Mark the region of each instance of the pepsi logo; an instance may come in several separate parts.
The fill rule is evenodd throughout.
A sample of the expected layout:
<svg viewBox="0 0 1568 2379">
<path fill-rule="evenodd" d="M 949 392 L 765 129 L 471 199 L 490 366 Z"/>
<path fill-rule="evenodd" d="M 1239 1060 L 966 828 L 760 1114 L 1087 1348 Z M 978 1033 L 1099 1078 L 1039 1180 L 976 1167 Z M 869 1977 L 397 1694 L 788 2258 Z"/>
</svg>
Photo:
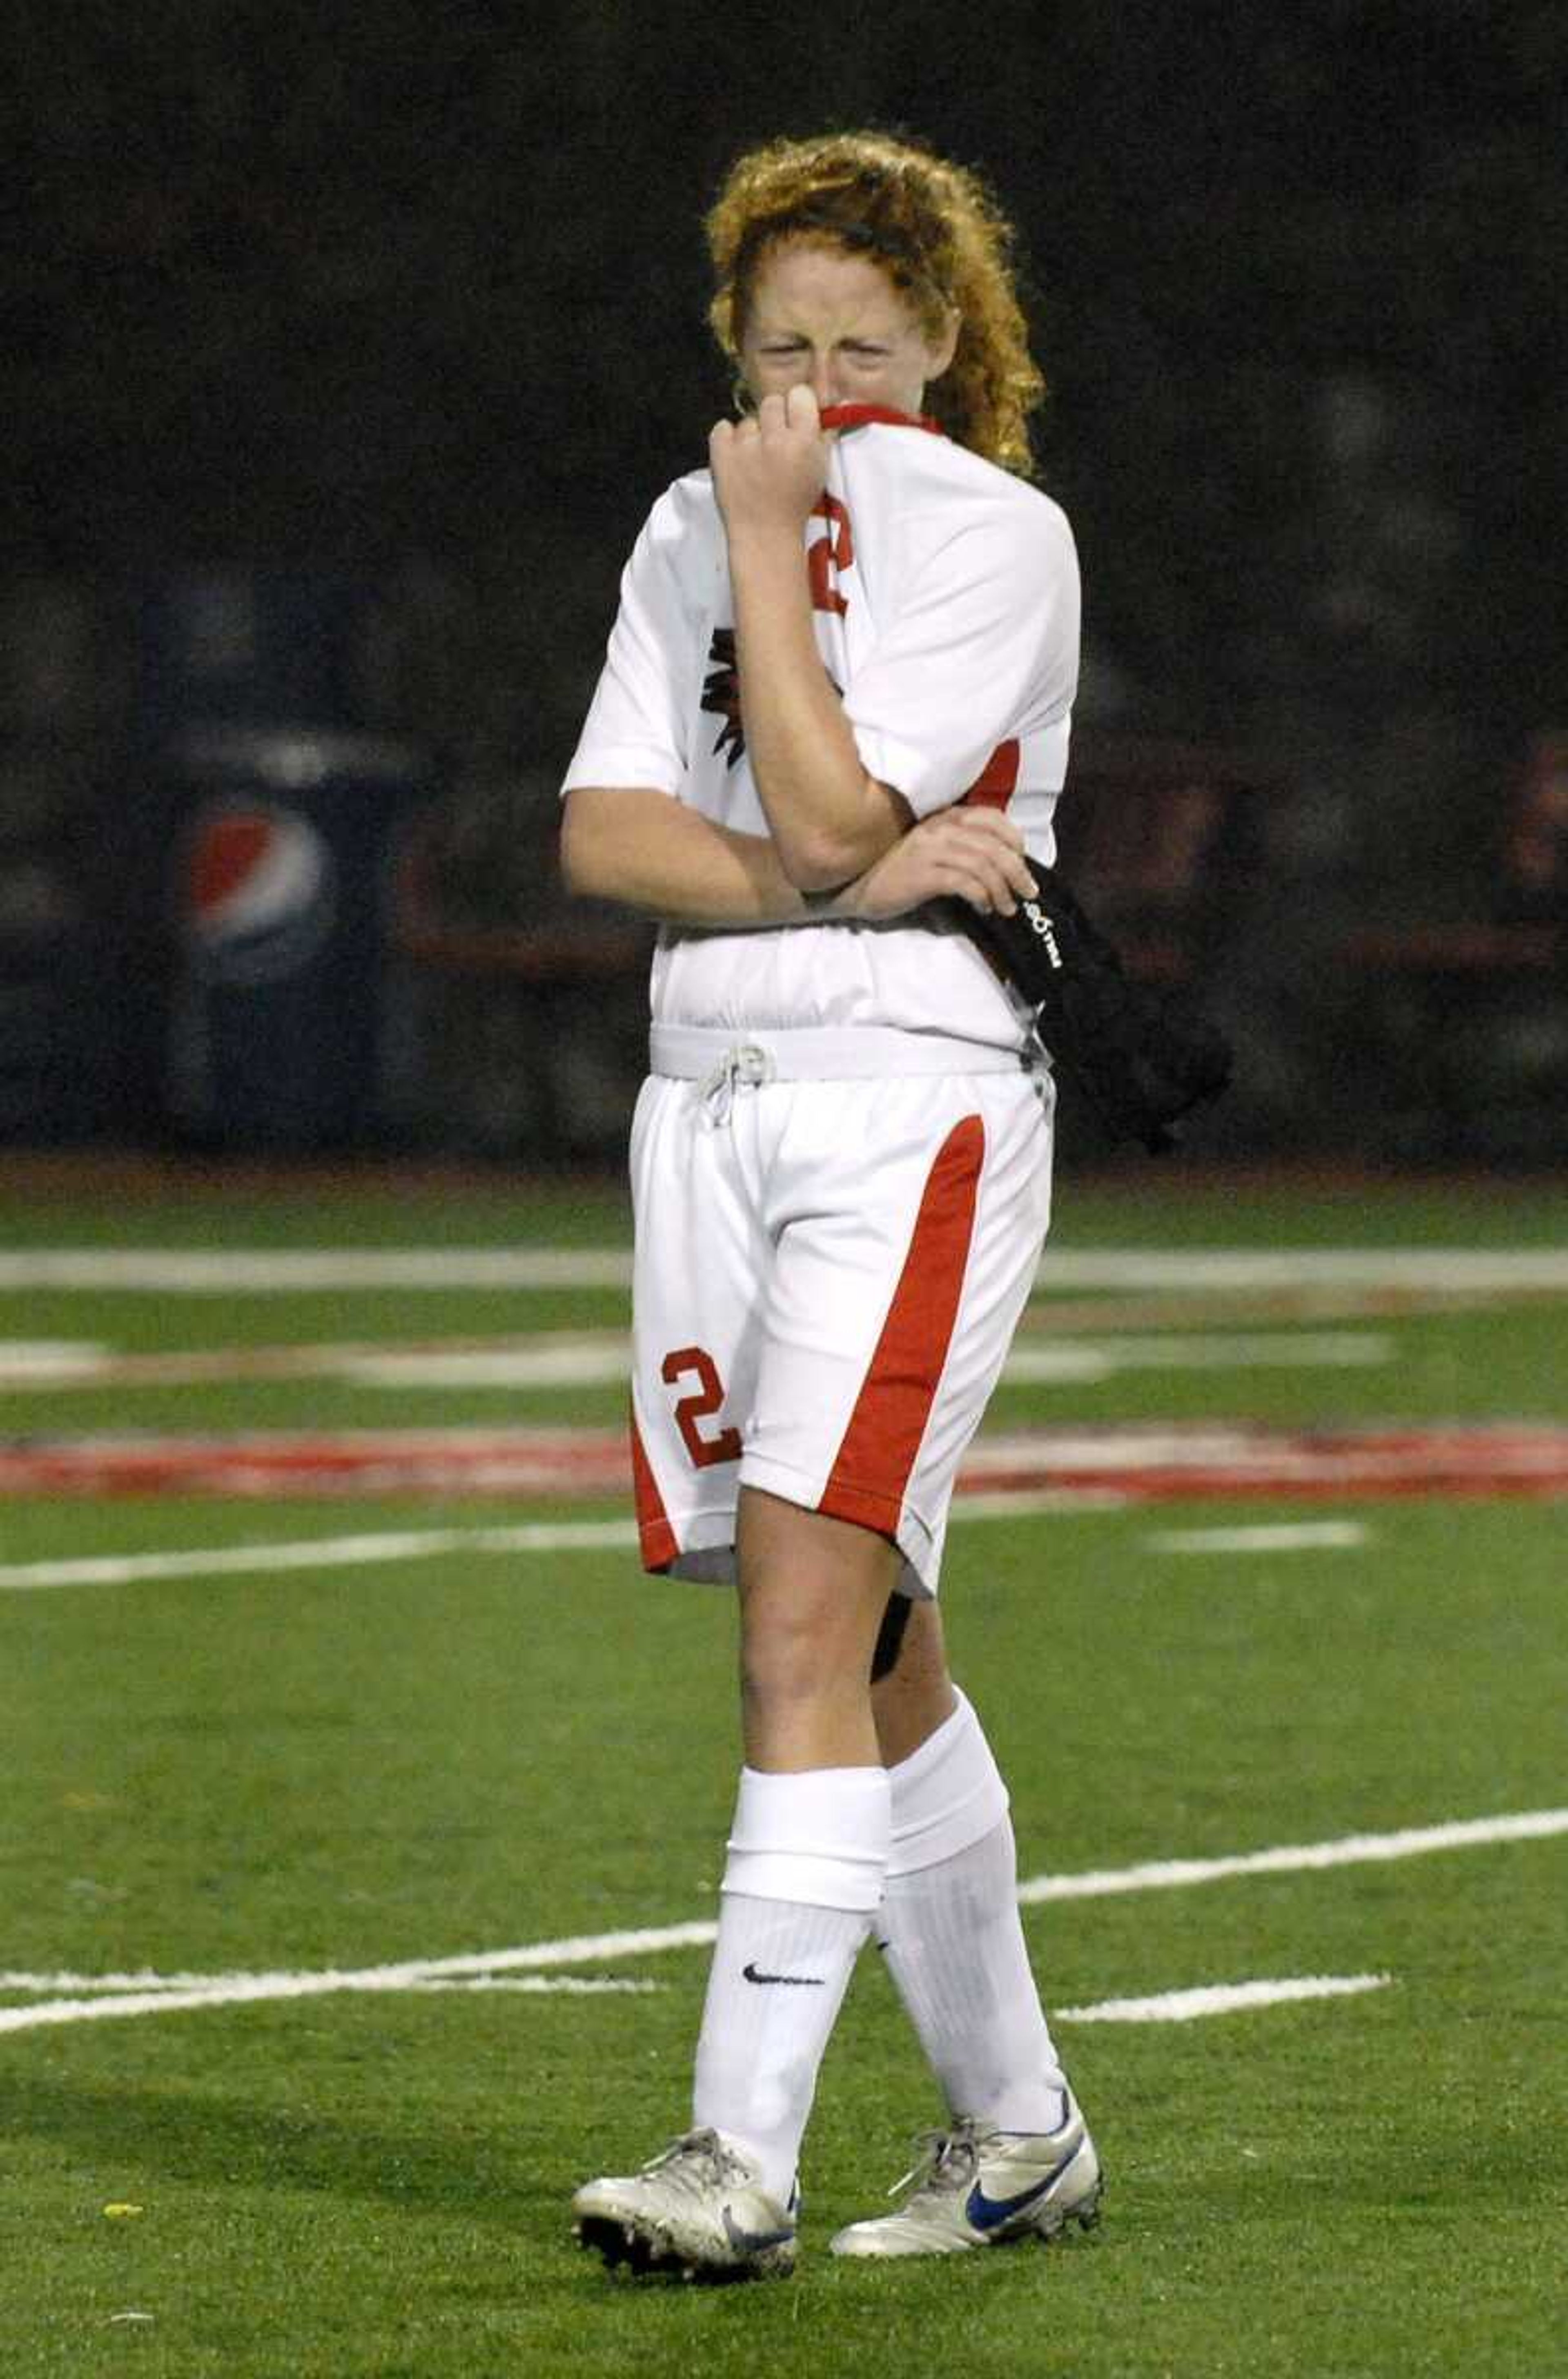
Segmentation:
<svg viewBox="0 0 1568 2379">
<path fill-rule="evenodd" d="M 331 929 L 336 911 L 333 855 L 320 829 L 301 813 L 274 803 L 253 802 L 211 804 L 197 817 L 187 848 L 183 902 L 187 931 L 203 970 L 215 979 L 236 984 L 260 984 L 296 973 L 318 952 Z"/>
</svg>

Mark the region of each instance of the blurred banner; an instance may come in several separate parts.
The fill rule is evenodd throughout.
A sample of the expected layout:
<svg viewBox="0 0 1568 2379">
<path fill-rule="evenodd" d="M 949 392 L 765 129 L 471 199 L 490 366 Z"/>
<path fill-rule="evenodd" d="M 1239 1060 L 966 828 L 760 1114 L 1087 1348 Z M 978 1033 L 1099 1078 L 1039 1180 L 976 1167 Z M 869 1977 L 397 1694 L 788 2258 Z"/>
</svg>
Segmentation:
<svg viewBox="0 0 1568 2379">
<path fill-rule="evenodd" d="M 538 1164 L 618 1165 L 645 1060 L 650 926 L 608 906 L 565 899 L 556 862 L 564 682 L 540 648 L 534 586 L 257 568 L 24 579 L 0 590 L 0 1145 L 175 1145 L 219 1153 L 412 1153 Z M 1191 992 L 1237 1045 L 1236 1083 L 1191 1132 L 1194 1156 L 1249 1161 L 1312 1153 L 1405 1163 L 1560 1165 L 1568 1159 L 1568 735 L 1551 728 L 1466 750 L 1437 783 L 1428 731 L 1303 754 L 1267 734 L 1252 745 L 1141 732 L 1131 698 L 1114 720 L 1080 719 L 1058 823 L 1064 868 L 1140 976 Z M 1064 1108 L 1063 1153 L 1102 1163 L 1106 1150 Z"/>
</svg>

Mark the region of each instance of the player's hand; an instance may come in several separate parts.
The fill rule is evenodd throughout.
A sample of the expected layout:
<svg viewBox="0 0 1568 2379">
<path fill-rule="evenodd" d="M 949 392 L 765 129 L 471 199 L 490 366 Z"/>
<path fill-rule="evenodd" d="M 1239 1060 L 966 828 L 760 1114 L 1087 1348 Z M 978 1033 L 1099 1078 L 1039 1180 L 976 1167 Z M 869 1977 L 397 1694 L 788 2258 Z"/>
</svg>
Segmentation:
<svg viewBox="0 0 1568 2379">
<path fill-rule="evenodd" d="M 730 541 L 748 534 L 787 531 L 798 537 L 826 487 L 831 436 L 822 431 L 814 392 L 803 384 L 764 397 L 755 413 L 737 421 L 719 421 L 710 434 L 709 450 L 716 496 Z"/>
<path fill-rule="evenodd" d="M 1018 827 L 998 809 L 954 805 L 917 823 L 842 894 L 839 913 L 876 921 L 898 917 L 934 900 L 957 898 L 979 911 L 1013 915 L 1020 899 L 1032 897 L 1038 889 Z"/>
</svg>

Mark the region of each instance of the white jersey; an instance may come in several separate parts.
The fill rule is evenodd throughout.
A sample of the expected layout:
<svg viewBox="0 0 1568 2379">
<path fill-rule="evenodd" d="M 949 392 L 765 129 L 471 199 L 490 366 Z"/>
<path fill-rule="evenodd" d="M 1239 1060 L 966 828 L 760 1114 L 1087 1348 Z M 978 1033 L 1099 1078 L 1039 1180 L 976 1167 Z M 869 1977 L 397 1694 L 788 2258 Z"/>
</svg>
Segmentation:
<svg viewBox="0 0 1568 2379">
<path fill-rule="evenodd" d="M 827 488 L 804 533 L 817 645 L 870 775 L 897 790 L 919 817 L 966 799 L 1006 807 L 1038 861 L 1054 859 L 1053 808 L 1064 780 L 1079 649 L 1079 581 L 1071 533 L 1060 509 L 1036 489 L 920 424 L 893 416 L 841 431 L 832 446 Z M 627 564 L 606 663 L 563 787 L 648 787 L 744 834 L 768 833 L 745 747 L 726 537 L 707 471 L 677 480 L 656 503 Z M 724 1031 L 882 1026 L 1022 1049 L 1028 1038 L 1024 1013 L 967 938 L 922 916 L 882 925 L 834 921 L 740 930 L 662 926 L 651 979 L 654 1023 Z"/>
</svg>

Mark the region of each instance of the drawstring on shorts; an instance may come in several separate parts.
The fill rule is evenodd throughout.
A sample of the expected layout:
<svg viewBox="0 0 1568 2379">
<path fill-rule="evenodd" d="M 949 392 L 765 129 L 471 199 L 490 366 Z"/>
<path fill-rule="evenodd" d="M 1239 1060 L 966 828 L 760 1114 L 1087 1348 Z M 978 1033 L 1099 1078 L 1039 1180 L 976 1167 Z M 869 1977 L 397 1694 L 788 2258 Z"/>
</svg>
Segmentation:
<svg viewBox="0 0 1568 2379">
<path fill-rule="evenodd" d="M 736 1089 L 759 1087 L 774 1078 L 775 1063 L 769 1053 L 753 1043 L 739 1043 L 730 1046 L 700 1081 L 698 1093 L 713 1129 L 722 1129 L 730 1123 Z"/>
</svg>

